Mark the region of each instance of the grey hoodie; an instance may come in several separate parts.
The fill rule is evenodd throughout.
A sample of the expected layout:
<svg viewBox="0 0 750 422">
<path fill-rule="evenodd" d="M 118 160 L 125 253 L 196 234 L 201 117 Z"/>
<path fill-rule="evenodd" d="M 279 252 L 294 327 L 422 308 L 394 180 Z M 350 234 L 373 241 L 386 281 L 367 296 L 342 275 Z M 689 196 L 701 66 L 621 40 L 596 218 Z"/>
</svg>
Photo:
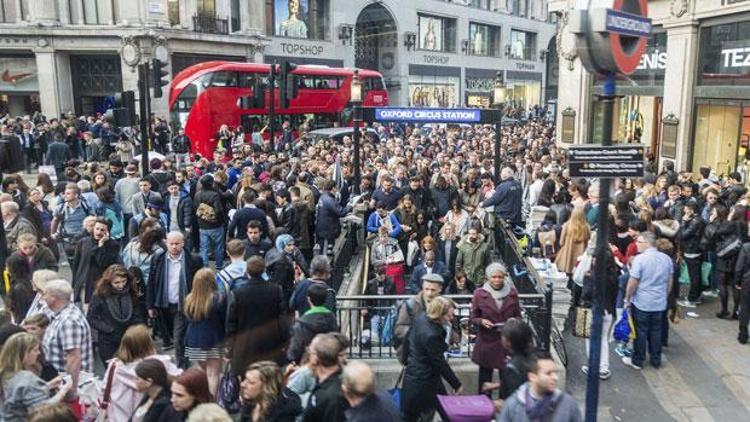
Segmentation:
<svg viewBox="0 0 750 422">
<path fill-rule="evenodd" d="M 582 416 L 577 404 L 573 398 L 566 393 L 556 390 L 554 394 L 553 402 L 554 411 L 539 422 L 578 422 L 582 421 Z M 524 383 L 504 404 L 501 413 L 496 419 L 500 422 L 531 422 L 527 415 L 525 407 L 526 403 L 526 393 L 529 387 L 529 383 Z"/>
</svg>

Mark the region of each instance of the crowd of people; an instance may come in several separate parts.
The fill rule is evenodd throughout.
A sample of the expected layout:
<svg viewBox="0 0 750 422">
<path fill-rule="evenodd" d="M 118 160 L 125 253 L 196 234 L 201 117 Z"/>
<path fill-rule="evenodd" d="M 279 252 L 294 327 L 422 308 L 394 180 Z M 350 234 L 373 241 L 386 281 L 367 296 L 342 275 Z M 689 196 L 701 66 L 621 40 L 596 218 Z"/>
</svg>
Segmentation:
<svg viewBox="0 0 750 422">
<path fill-rule="evenodd" d="M 75 399 L 84 374 L 98 374 L 104 389 L 98 408 L 115 421 L 205 420 L 207 414 L 228 413 L 247 421 L 433 420 L 446 380 L 452 393 L 486 394 L 495 398 L 493 414 L 498 421 L 580 420 L 580 410 L 571 397 L 557 389 L 558 369 L 548 352 L 537 349 L 510 275 L 497 256 L 499 219 L 529 236 L 528 253 L 549 259 L 568 276 L 573 308 L 591 305 L 591 259 L 599 212 L 599 182 L 568 177 L 565 152 L 554 143 L 554 131 L 539 108 L 530 119 L 503 127 L 500 174 L 493 174 L 494 127 L 429 127 L 374 125 L 375 135 L 362 145 L 362 179 L 355 187 L 351 139 L 314 141 L 288 131 L 275 142 L 258 137 L 237 140 L 237 130 L 220 132 L 223 146 L 211 158 L 190 154 L 191 142 L 181 130 L 172 139 L 163 120 L 154 121 L 164 159 L 151 159 L 145 173 L 120 144 L 134 142 L 127 132 L 116 132 L 97 117 L 44 120 L 39 116 L 5 120 L 2 130 L 3 149 L 20 144 L 26 168 L 3 165 L 0 255 L 5 271 L 0 386 L 3 420 L 23 420 L 33 413 L 62 415 Z M 617 347 L 627 365 L 641 370 L 648 354 L 652 367 L 660 367 L 662 346 L 668 345 L 669 309 L 698 307 L 702 298 L 720 297 L 719 318 L 740 320 L 739 342 L 747 343 L 750 266 L 746 190 L 738 173 L 718 177 L 704 167 L 696 177 L 666 164 L 660 173 L 651 162 L 645 179 L 616 181 L 610 210 L 605 301 L 606 329 L 628 308 L 636 325 L 634 344 Z M 346 216 L 358 215 L 369 246 L 370 279 L 361 290 L 371 297 L 362 312 L 367 341 L 341 335 L 330 258 Z M 376 391 L 374 371 L 363 362 L 347 358 L 350 347 L 392 347 L 404 367 L 399 409 L 389 395 Z M 473 342 L 471 360 L 478 365 L 478 385 L 464 387 L 447 359 L 468 342 Z M 38 173 L 32 188 L 18 172 L 44 164 L 55 170 Z M 604 335 L 600 378 L 610 378 L 608 335 Z M 456 315 L 461 297 L 470 298 L 470 314 L 464 321 Z M 396 305 L 377 296 L 410 295 Z M 59 277 L 60 267 L 70 268 L 70 280 Z M 680 282 L 690 286 L 681 298 Z"/>
</svg>

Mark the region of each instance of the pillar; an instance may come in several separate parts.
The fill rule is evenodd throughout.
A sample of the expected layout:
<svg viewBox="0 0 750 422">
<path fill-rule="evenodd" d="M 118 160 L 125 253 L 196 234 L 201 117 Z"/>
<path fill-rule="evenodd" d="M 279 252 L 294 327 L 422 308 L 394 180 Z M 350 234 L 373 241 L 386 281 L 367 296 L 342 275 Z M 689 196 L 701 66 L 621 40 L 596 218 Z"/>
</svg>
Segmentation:
<svg viewBox="0 0 750 422">
<path fill-rule="evenodd" d="M 697 68 L 699 42 L 697 21 L 687 21 L 671 26 L 667 24 L 663 25 L 667 30 L 667 63 L 664 81 L 663 116 L 672 113 L 679 118 L 675 170 L 684 170 L 688 168 L 691 159 L 689 155 L 691 132 L 693 120 L 694 73 Z M 660 159 L 660 163 L 664 163 L 664 159 Z"/>
<path fill-rule="evenodd" d="M 72 80 L 70 69 L 70 60 L 68 54 L 57 52 L 50 48 L 40 48 L 35 53 L 37 69 L 46 69 L 42 72 L 38 72 L 38 77 L 40 100 L 42 113 L 50 118 L 59 116 L 62 113 L 74 110 Z"/>
<path fill-rule="evenodd" d="M 561 57 L 559 67 L 558 97 L 556 122 L 562 122 L 562 111 L 568 108 L 573 109 L 576 113 L 574 133 L 574 143 L 577 144 L 589 143 L 590 121 L 592 102 L 592 75 L 586 71 L 579 58 L 573 62 L 573 69 L 571 70 L 569 66 L 569 61 Z M 557 142 L 561 142 L 562 136 L 562 132 L 559 128 L 556 132 Z"/>
<path fill-rule="evenodd" d="M 264 0 L 250 0 L 241 3 L 247 3 L 247 14 L 243 14 L 242 17 L 243 21 L 246 21 L 246 28 L 243 23 L 243 30 L 251 34 L 264 35 L 265 31 L 265 4 Z M 271 33 L 266 35 L 272 35 Z"/>
</svg>

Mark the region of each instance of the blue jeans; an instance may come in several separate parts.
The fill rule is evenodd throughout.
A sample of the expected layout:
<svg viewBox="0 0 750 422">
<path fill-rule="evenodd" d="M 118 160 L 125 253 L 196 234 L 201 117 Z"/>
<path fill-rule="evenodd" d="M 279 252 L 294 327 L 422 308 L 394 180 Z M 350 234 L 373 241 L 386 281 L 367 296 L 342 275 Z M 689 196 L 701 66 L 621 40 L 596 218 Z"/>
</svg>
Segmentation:
<svg viewBox="0 0 750 422">
<path fill-rule="evenodd" d="M 209 266 L 209 248 L 213 246 L 213 251 L 215 256 L 216 268 L 220 269 L 223 268 L 224 258 L 224 231 L 223 227 L 212 229 L 199 229 L 200 241 L 200 255 L 205 266 Z"/>
<path fill-rule="evenodd" d="M 626 290 L 627 285 L 629 278 L 629 272 L 626 267 L 618 277 L 618 292 L 616 298 L 616 308 L 621 309 L 624 305 L 624 297 Z"/>
<path fill-rule="evenodd" d="M 632 358 L 632 363 L 640 367 L 643 367 L 646 355 L 647 345 L 651 364 L 655 368 L 659 368 L 661 364 L 662 340 L 663 342 L 662 333 L 664 321 L 663 315 L 666 311 L 643 311 L 638 309 L 632 304 L 631 309 L 635 325 L 636 335 L 634 343 L 634 352 Z"/>
</svg>

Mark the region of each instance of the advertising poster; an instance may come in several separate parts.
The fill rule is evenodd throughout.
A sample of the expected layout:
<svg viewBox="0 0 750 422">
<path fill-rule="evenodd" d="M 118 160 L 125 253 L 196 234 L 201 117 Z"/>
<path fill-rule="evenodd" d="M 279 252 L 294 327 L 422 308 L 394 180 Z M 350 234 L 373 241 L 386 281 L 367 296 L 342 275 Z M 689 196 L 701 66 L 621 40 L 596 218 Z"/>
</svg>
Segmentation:
<svg viewBox="0 0 750 422">
<path fill-rule="evenodd" d="M 299 38 L 308 39 L 307 15 L 308 9 L 308 0 L 275 0 L 274 9 L 275 35 L 294 38 Z"/>
<path fill-rule="evenodd" d="M 442 37 L 443 31 L 443 24 L 442 19 L 425 16 L 419 16 L 419 48 L 425 50 L 441 51 L 443 41 Z"/>
</svg>

